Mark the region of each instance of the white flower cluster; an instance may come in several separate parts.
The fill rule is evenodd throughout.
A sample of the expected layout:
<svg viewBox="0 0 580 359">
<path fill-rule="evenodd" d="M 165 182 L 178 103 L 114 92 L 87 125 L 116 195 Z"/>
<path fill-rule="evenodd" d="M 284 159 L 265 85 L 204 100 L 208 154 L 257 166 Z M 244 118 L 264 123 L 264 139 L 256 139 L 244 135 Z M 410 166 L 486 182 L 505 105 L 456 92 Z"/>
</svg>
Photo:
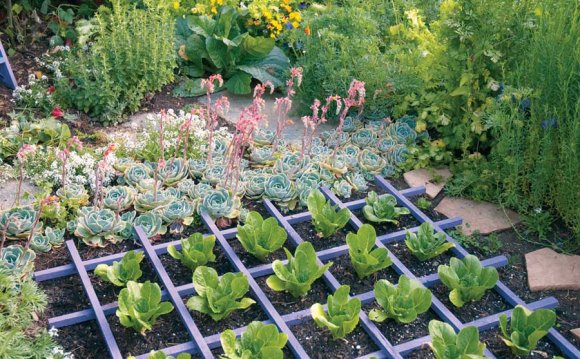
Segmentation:
<svg viewBox="0 0 580 359">
<path fill-rule="evenodd" d="M 69 352 L 65 352 L 63 348 L 59 346 L 55 346 L 52 350 L 50 354 L 45 358 L 48 359 L 74 359 L 74 355 Z M 53 327 L 47 331 L 50 337 L 55 338 L 53 337 L 58 337 L 58 329 L 54 327 Z"/>
</svg>

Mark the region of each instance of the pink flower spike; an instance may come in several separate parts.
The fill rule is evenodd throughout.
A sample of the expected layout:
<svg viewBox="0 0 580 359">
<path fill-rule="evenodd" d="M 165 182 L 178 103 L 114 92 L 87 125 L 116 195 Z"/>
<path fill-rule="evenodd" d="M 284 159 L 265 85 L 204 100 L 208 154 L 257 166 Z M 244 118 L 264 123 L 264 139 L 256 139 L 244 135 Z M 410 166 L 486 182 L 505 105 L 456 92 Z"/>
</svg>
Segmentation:
<svg viewBox="0 0 580 359">
<path fill-rule="evenodd" d="M 22 145 L 22 146 L 17 153 L 17 157 L 20 162 L 24 162 L 25 159 L 27 155 L 35 152 L 35 147 L 28 144 L 27 144 Z"/>
<path fill-rule="evenodd" d="M 302 81 L 303 75 L 303 69 L 300 67 L 296 67 L 298 68 L 291 68 L 290 73 L 291 71 L 291 77 L 296 79 L 297 81 L 297 86 L 300 86 Z"/>
</svg>

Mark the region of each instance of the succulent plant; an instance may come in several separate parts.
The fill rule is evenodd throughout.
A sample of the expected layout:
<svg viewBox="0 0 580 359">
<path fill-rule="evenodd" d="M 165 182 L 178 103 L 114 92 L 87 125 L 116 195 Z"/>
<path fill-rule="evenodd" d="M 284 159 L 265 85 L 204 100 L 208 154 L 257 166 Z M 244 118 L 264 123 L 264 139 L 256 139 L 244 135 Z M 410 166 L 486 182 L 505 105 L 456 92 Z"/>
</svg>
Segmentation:
<svg viewBox="0 0 580 359">
<path fill-rule="evenodd" d="M 390 137 L 395 141 L 400 144 L 406 144 L 415 141 L 417 134 L 407 123 L 403 122 L 396 122 L 387 127 L 386 132 L 386 136 Z"/>
<path fill-rule="evenodd" d="M 265 185 L 265 196 L 278 204 L 283 211 L 295 208 L 297 196 L 298 195 L 294 184 L 285 174 L 276 174 L 269 178 Z"/>
<path fill-rule="evenodd" d="M 64 228 L 60 229 L 56 228 L 54 229 L 50 227 L 46 227 L 44 232 L 44 236 L 47 237 L 48 240 L 51 246 L 57 248 L 61 246 L 64 242 L 64 238 L 65 230 Z"/>
<path fill-rule="evenodd" d="M 275 163 L 276 159 L 274 155 L 274 151 L 272 147 L 254 147 L 250 154 L 250 160 L 253 164 L 261 166 L 269 166 Z"/>
<path fill-rule="evenodd" d="M 240 213 L 241 203 L 241 199 L 238 197 L 232 194 L 232 192 L 225 189 L 217 189 L 212 191 L 205 196 L 201 205 L 201 209 L 206 211 L 213 219 L 222 218 L 234 219 L 238 217 Z"/>
<path fill-rule="evenodd" d="M 219 183 L 225 178 L 226 170 L 224 166 L 216 164 L 211 167 L 207 169 L 204 172 L 203 181 L 210 184 L 215 185 Z"/>
<path fill-rule="evenodd" d="M 254 137 L 253 139 L 255 144 L 259 146 L 268 146 L 272 144 L 274 140 L 275 136 L 274 132 L 270 130 L 259 129 L 259 130 L 254 133 Z"/>
<path fill-rule="evenodd" d="M 214 190 L 214 187 L 207 183 L 198 183 L 193 190 L 193 194 L 197 199 L 201 199 L 203 198 L 212 191 Z"/>
<path fill-rule="evenodd" d="M 391 148 L 396 145 L 398 143 L 391 138 L 389 137 L 383 137 L 377 142 L 377 146 L 376 147 L 381 153 L 385 153 Z"/>
<path fill-rule="evenodd" d="M 185 226 L 189 226 L 193 221 L 194 209 L 193 205 L 189 202 L 185 200 L 178 200 L 174 201 L 160 209 L 160 213 L 164 222 L 169 225 L 170 233 L 181 233 Z"/>
<path fill-rule="evenodd" d="M 74 234 L 82 240 L 86 245 L 93 247 L 104 247 L 107 240 L 115 243 L 123 239 L 118 233 L 124 229 L 126 223 L 110 209 L 101 209 L 94 207 L 82 207 L 79 211 L 76 223 L 76 227 Z"/>
<path fill-rule="evenodd" d="M 163 225 L 163 220 L 160 214 L 152 211 L 142 214 L 135 219 L 134 225 L 142 228 L 149 239 L 153 240 L 159 235 L 165 234 L 167 230 L 167 227 Z"/>
<path fill-rule="evenodd" d="M 222 137 L 216 137 L 213 143 L 213 153 L 215 157 L 223 157 L 225 154 L 229 146 L 229 141 Z"/>
<path fill-rule="evenodd" d="M 15 240 L 27 238 L 33 230 L 38 233 L 42 228 L 43 223 L 39 221 L 35 226 L 35 222 L 37 213 L 33 208 L 27 207 L 15 207 L 5 212 L 0 215 L 0 234 L 6 230 L 6 238 L 10 240 Z"/>
<path fill-rule="evenodd" d="M 152 171 L 150 167 L 142 163 L 139 163 L 128 166 L 124 173 L 124 182 L 133 187 L 135 187 L 141 180 L 148 179 L 152 177 Z"/>
<path fill-rule="evenodd" d="M 381 176 L 385 178 L 393 177 L 397 174 L 397 170 L 396 167 L 390 164 L 386 164 L 384 168 L 383 168 L 381 172 Z"/>
<path fill-rule="evenodd" d="M 332 189 L 334 193 L 345 198 L 350 198 L 352 193 L 353 187 L 348 181 L 344 180 L 341 180 L 334 182 Z"/>
<path fill-rule="evenodd" d="M 404 145 L 399 145 L 401 144 L 391 147 L 384 155 L 384 157 L 390 165 L 397 165 L 403 163 L 406 159 L 406 155 L 408 154 L 408 150 L 406 146 Z"/>
<path fill-rule="evenodd" d="M 186 178 L 188 174 L 188 163 L 184 160 L 180 158 L 172 158 L 165 161 L 165 166 L 158 169 L 158 174 L 159 178 L 165 186 L 171 187 L 176 186 L 180 182 Z"/>
<path fill-rule="evenodd" d="M 368 188 L 368 184 L 366 180 L 362 174 L 357 172 L 351 174 L 347 176 L 347 179 L 352 186 L 354 191 L 366 191 Z"/>
<path fill-rule="evenodd" d="M 358 167 L 358 156 L 360 152 L 360 148 L 356 146 L 351 144 L 344 147 L 342 153 L 347 166 L 349 169 L 353 169 Z"/>
<path fill-rule="evenodd" d="M 336 156 L 328 155 L 324 160 L 320 162 L 320 167 L 329 171 L 334 175 L 340 176 L 344 174 L 348 171 L 348 161 L 345 156 L 340 155 Z"/>
<path fill-rule="evenodd" d="M 265 185 L 270 175 L 259 173 L 251 177 L 248 181 L 245 190 L 245 194 L 247 198 L 252 199 L 256 199 L 261 198 L 264 193 L 265 189 Z"/>
<path fill-rule="evenodd" d="M 11 245 L 3 248 L 0 254 L 0 269 L 8 270 L 16 276 L 21 278 L 25 278 L 34 270 L 34 262 L 36 255 L 33 250 L 29 249 L 28 250 L 19 245 Z"/>
<path fill-rule="evenodd" d="M 55 193 L 66 207 L 73 207 L 77 208 L 84 205 L 88 204 L 89 200 L 89 195 L 87 191 L 84 186 L 77 184 L 69 184 L 65 187 L 59 188 Z"/>
<path fill-rule="evenodd" d="M 295 153 L 285 153 L 280 160 L 276 161 L 275 166 L 275 171 L 278 173 L 282 173 L 286 175 L 291 179 L 293 179 L 300 175 L 309 162 L 309 158 L 307 157 L 300 158 L 300 155 Z"/>
<path fill-rule="evenodd" d="M 379 155 L 372 151 L 368 149 L 363 149 L 359 155 L 359 166 L 367 180 L 373 180 L 374 176 L 380 173 L 384 167 L 386 163 L 384 159 Z"/>
<path fill-rule="evenodd" d="M 120 219 L 124 222 L 124 227 L 122 230 L 118 232 L 119 237 L 123 240 L 128 239 L 133 237 L 133 229 L 134 221 L 136 216 L 136 212 L 134 211 L 129 211 L 120 215 Z"/>
<path fill-rule="evenodd" d="M 362 127 L 362 123 L 360 120 L 356 119 L 351 116 L 347 116 L 344 120 L 343 125 L 343 131 L 349 133 L 357 131 L 358 129 Z"/>
<path fill-rule="evenodd" d="M 134 205 L 135 209 L 139 212 L 146 212 L 155 209 L 155 208 L 167 205 L 175 199 L 174 193 L 169 191 L 163 190 L 158 190 L 156 197 L 153 191 L 138 194 L 135 200 Z"/>
<path fill-rule="evenodd" d="M 119 212 L 123 211 L 129 208 L 133 203 L 138 192 L 133 188 L 125 186 L 112 186 L 104 189 L 103 204 L 105 207 L 114 211 Z"/>
<path fill-rule="evenodd" d="M 120 173 L 124 174 L 127 169 L 128 168 L 132 165 L 136 163 L 135 162 L 132 158 L 127 157 L 123 157 L 121 158 L 117 158 L 113 165 L 112 165 L 114 169 Z"/>
<path fill-rule="evenodd" d="M 36 252 L 37 253 L 46 253 L 50 251 L 51 250 L 51 246 L 49 241 L 48 238 L 38 233 L 35 233 L 32 237 L 30 243 L 30 248 Z"/>
<path fill-rule="evenodd" d="M 376 139 L 376 134 L 373 130 L 369 129 L 364 129 L 364 128 L 354 132 L 351 136 L 351 143 L 361 148 L 367 148 L 375 145 Z"/>
<path fill-rule="evenodd" d="M 332 136 L 327 140 L 325 141 L 327 146 L 330 148 L 333 148 L 342 146 L 348 143 L 349 141 L 349 137 L 348 133 L 342 132 L 340 133 Z"/>
<path fill-rule="evenodd" d="M 188 167 L 190 175 L 194 178 L 202 178 L 204 172 L 208 166 L 207 165 L 207 161 L 204 159 L 192 159 L 188 161 Z"/>
</svg>

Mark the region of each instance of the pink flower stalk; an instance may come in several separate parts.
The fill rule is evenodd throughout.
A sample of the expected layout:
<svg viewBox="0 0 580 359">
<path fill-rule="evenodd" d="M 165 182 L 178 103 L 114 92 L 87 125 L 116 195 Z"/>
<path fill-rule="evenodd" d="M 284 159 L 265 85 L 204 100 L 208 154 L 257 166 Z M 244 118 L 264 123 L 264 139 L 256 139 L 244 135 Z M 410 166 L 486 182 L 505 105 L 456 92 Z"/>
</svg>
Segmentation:
<svg viewBox="0 0 580 359">
<path fill-rule="evenodd" d="M 102 185 L 104 174 L 106 167 L 106 163 L 108 156 L 116 150 L 116 146 L 113 142 L 107 146 L 107 147 L 103 154 L 103 158 L 97 163 L 95 171 L 95 192 L 94 205 L 100 207 L 101 207 L 102 203 L 101 193 L 102 191 Z"/>
<path fill-rule="evenodd" d="M 176 148 L 176 153 L 175 157 L 177 157 L 177 152 L 179 148 L 179 144 L 182 138 L 182 135 L 185 134 L 183 153 L 183 157 L 184 161 L 187 161 L 187 157 L 189 140 L 190 133 L 192 121 L 194 115 L 196 110 L 192 108 L 189 118 L 184 121 L 180 126 L 180 133 L 178 137 L 178 144 Z"/>
<path fill-rule="evenodd" d="M 16 155 L 19 163 L 19 181 L 17 193 L 13 205 L 17 206 L 20 204 L 20 200 L 22 185 L 24 177 L 24 165 L 28 156 L 36 151 L 35 147 L 28 144 L 24 144 L 19 150 Z"/>
<path fill-rule="evenodd" d="M 206 118 L 206 127 L 208 131 L 208 165 L 211 165 L 212 161 L 213 147 L 213 138 L 214 132 L 217 126 L 219 116 L 225 117 L 229 111 L 230 107 L 229 99 L 225 96 L 221 96 L 221 97 L 217 99 L 215 103 L 210 110 L 208 107 L 208 116 L 210 116 Z"/>
<path fill-rule="evenodd" d="M 160 124 L 160 130 L 159 128 L 160 133 L 160 137 L 159 142 L 160 140 L 160 146 L 161 158 L 164 159 L 164 124 L 166 117 L 166 112 L 163 108 L 160 112 L 160 116 L 159 120 Z"/>
<path fill-rule="evenodd" d="M 342 100 L 344 107 L 341 109 L 342 106 L 338 106 L 338 101 L 337 104 L 337 113 L 340 112 L 339 123 L 335 132 L 333 139 L 337 139 L 342 133 L 344 121 L 351 107 L 359 107 L 359 112 L 358 116 L 362 115 L 366 92 L 365 87 L 365 83 L 355 79 L 351 83 L 348 92 L 348 97 Z M 332 157 L 333 164 L 339 147 L 337 144 L 334 149 Z"/>
<path fill-rule="evenodd" d="M 206 106 L 206 128 L 208 131 L 208 164 L 211 165 L 212 159 L 212 150 L 213 132 L 217 124 L 217 120 L 218 116 L 216 108 L 212 107 L 211 94 L 215 92 L 215 82 L 218 82 L 219 87 L 223 86 L 223 77 L 219 74 L 215 74 L 206 79 L 201 79 L 201 88 L 206 90 L 207 103 Z M 227 102 L 228 106 L 229 111 L 229 102 Z"/>
<path fill-rule="evenodd" d="M 66 164 L 68 160 L 71 150 L 74 145 L 78 151 L 82 150 L 83 146 L 82 142 L 80 140 L 77 136 L 74 136 L 68 140 L 66 148 L 58 153 L 58 156 L 62 163 L 61 186 L 64 188 L 66 184 L 65 182 L 66 174 Z"/>
<path fill-rule="evenodd" d="M 158 201 L 157 200 L 158 184 L 158 173 L 159 169 L 165 168 L 165 166 L 166 164 L 164 159 L 159 159 L 157 165 L 154 170 L 154 202 Z"/>
<path fill-rule="evenodd" d="M 275 102 L 275 108 L 277 116 L 277 123 L 273 146 L 274 153 L 276 150 L 283 131 L 292 121 L 286 118 L 291 109 L 292 105 L 292 98 L 296 93 L 294 88 L 301 85 L 303 72 L 302 68 L 292 68 L 290 71 L 290 79 L 288 79 L 286 83 L 287 89 L 287 95 L 283 98 L 277 98 Z"/>
<path fill-rule="evenodd" d="M 319 117 L 320 108 L 321 102 L 316 98 L 310 108 L 313 112 L 312 116 L 306 116 L 302 117 L 302 120 L 304 127 L 302 142 L 301 154 L 301 158 L 303 158 L 305 153 L 306 148 L 308 148 L 308 153 L 309 155 L 314 137 L 319 124 L 326 122 L 325 116 Z"/>
</svg>

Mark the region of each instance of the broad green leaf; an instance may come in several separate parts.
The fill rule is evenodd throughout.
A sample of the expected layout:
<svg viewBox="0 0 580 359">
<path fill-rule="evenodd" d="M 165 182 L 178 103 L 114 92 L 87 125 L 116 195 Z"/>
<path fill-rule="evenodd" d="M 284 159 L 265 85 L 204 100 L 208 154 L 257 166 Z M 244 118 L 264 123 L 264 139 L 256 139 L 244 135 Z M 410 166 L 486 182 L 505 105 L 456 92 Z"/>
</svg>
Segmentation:
<svg viewBox="0 0 580 359">
<path fill-rule="evenodd" d="M 252 76 L 246 73 L 240 71 L 235 73 L 232 77 L 226 81 L 225 85 L 229 92 L 235 94 L 242 95 L 251 93 L 252 89 L 251 88 L 251 84 Z"/>
<path fill-rule="evenodd" d="M 252 58 L 260 59 L 265 57 L 272 52 L 275 45 L 275 39 L 271 38 L 247 36 L 242 41 L 241 45 L 244 51 Z"/>
</svg>

